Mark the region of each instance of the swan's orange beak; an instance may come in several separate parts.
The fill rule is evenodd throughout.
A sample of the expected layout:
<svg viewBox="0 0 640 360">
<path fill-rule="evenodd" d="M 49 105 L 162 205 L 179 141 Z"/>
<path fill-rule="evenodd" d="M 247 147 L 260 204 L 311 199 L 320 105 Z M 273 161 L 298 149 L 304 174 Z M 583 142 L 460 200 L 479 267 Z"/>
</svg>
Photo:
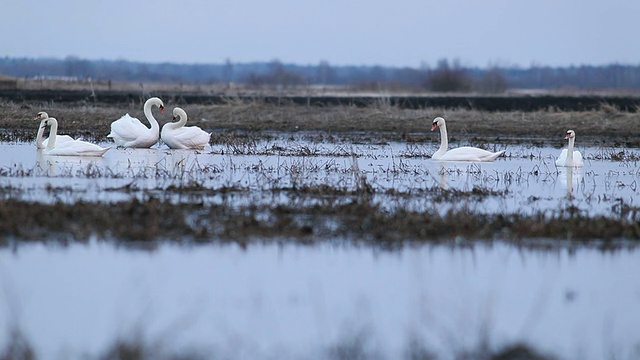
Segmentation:
<svg viewBox="0 0 640 360">
<path fill-rule="evenodd" d="M 164 110 L 164 106 L 161 105 L 159 108 L 160 113 L 163 114 Z"/>
<path fill-rule="evenodd" d="M 433 123 L 432 126 L 431 131 L 434 131 L 437 127 L 437 123 Z"/>
</svg>

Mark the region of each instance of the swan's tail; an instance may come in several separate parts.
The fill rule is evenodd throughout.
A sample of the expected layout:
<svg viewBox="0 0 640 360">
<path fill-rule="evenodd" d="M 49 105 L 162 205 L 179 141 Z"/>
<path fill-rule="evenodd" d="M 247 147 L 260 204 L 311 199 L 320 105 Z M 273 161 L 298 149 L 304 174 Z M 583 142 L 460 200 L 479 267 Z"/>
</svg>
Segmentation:
<svg viewBox="0 0 640 360">
<path fill-rule="evenodd" d="M 501 156 L 505 153 L 505 150 L 503 150 L 496 152 L 491 154 L 491 155 L 487 157 L 486 161 L 493 161 L 497 158 Z"/>
</svg>

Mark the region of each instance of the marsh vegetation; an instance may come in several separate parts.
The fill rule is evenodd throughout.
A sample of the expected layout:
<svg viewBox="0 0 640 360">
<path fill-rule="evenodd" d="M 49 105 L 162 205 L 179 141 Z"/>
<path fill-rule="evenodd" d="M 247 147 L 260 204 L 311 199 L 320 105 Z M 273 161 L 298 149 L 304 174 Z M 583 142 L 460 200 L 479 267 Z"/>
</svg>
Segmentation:
<svg viewBox="0 0 640 360">
<path fill-rule="evenodd" d="M 209 104 L 186 103 L 178 94 L 163 101 L 168 109 L 178 105 L 187 111 L 191 123 L 213 133 L 210 144 L 203 151 L 171 150 L 161 143 L 149 149 L 112 149 L 101 159 L 48 157 L 35 149 L 36 113 L 44 109 L 59 120 L 61 132 L 106 145 L 110 122 L 127 113 L 142 118 L 142 105 L 136 100 L 129 103 L 0 101 L 0 243 L 4 249 L 28 253 L 68 247 L 71 252 L 108 246 L 150 250 L 162 254 L 178 246 L 179 262 L 189 263 L 193 253 L 220 252 L 235 258 L 236 263 L 226 263 L 224 257 L 215 257 L 222 267 L 213 269 L 210 259 L 199 260 L 209 275 L 223 273 L 242 267 L 225 289 L 242 298 L 239 313 L 247 310 L 243 301 L 255 301 L 260 317 L 272 310 L 261 306 L 261 296 L 278 296 L 242 274 L 278 267 L 271 250 L 287 254 L 286 271 L 264 281 L 268 284 L 304 268 L 311 282 L 317 268 L 327 272 L 329 281 L 338 281 L 344 273 L 332 275 L 330 266 L 296 261 L 299 250 L 307 258 L 321 257 L 325 264 L 346 251 L 344 272 L 350 272 L 349 261 L 360 256 L 362 251 L 385 254 L 383 262 L 392 262 L 396 253 L 430 262 L 429 248 L 470 249 L 492 259 L 492 246 L 572 254 L 582 248 L 599 254 L 629 251 L 627 263 L 633 263 L 633 252 L 640 237 L 640 208 L 638 200 L 640 113 L 604 103 L 597 109 L 577 112 L 550 110 L 489 112 L 457 108 L 404 108 L 382 96 L 367 106 L 294 104 L 283 98 L 281 102 L 229 97 L 223 103 Z M 373 358 L 389 353 L 368 343 L 384 321 L 377 319 L 357 326 L 345 335 L 334 329 L 350 315 L 344 313 L 327 327 L 334 336 L 292 353 L 314 352 L 321 358 Z M 446 117 L 452 146 L 470 145 L 493 151 L 506 150 L 505 155 L 490 163 L 456 163 L 432 161 L 431 156 L 439 145 L 439 134 L 428 131 L 435 116 Z M 555 351 L 534 350 L 526 337 L 495 341 L 474 337 L 474 341 L 459 341 L 451 358 L 498 358 L 504 354 L 525 354 L 531 358 L 544 358 Z M 155 343 L 127 335 L 91 353 L 134 358 L 173 357 L 172 351 L 156 350 Z M 564 169 L 553 165 L 568 128 L 580 134 L 577 146 L 585 157 L 584 169 Z M 444 349 L 408 335 L 402 338 L 401 355 L 409 358 L 441 358 Z M 4 344 L 4 354 L 35 355 L 19 325 L 7 331 L 14 339 Z M 280 354 L 272 347 L 257 345 L 265 334 L 258 331 L 252 334 L 256 343 L 241 343 L 250 355 Z M 301 302 L 315 311 L 318 305 L 297 291 L 283 302 L 288 310 Z M 372 281 L 365 291 L 394 291 L 392 286 Z M 403 292 L 427 291 L 419 276 Z M 257 286 L 259 295 L 238 290 L 245 280 Z M 574 290 L 560 289 L 558 297 L 571 304 Z M 199 268 L 186 267 L 185 278 L 200 278 Z M 376 256 L 359 265 L 376 273 Z M 250 254 L 266 252 L 269 266 L 262 268 L 263 258 L 253 258 Z M 200 349 L 175 356 L 201 358 Z M 22 267 L 19 259 L 7 255 L 6 261 Z M 270 305 L 295 318 L 276 301 Z M 237 299 L 223 298 L 224 310 Z M 222 351 L 204 352 L 228 354 L 229 348 L 222 345 Z M 166 114 L 158 117 L 161 123 L 171 121 Z M 117 253 L 108 255 L 115 262 L 122 255 Z M 623 352 L 638 339 L 625 342 Z M 325 291 L 340 291 L 326 283 Z M 543 261 L 536 269 L 543 271 L 547 262 Z M 581 271 L 590 267 L 588 262 L 580 265 Z M 501 267 L 499 255 L 492 264 Z M 400 270 L 396 280 L 407 275 Z M 488 246 L 486 253 L 476 247 Z M 356 275 L 350 281 L 363 281 Z"/>
<path fill-rule="evenodd" d="M 561 112 L 503 113 L 434 109 L 411 110 L 388 105 L 383 98 L 373 107 L 317 107 L 232 100 L 222 105 L 183 105 L 198 126 L 213 132 L 210 147 L 200 152 L 169 151 L 164 145 L 148 151 L 114 150 L 106 161 L 64 161 L 39 155 L 37 162 L 4 161 L 0 174 L 5 178 L 2 227 L 6 238 L 26 239 L 63 238 L 83 239 L 90 235 L 115 239 L 148 240 L 171 239 L 213 241 L 220 238 L 244 241 L 251 238 L 287 238 L 313 242 L 336 236 L 388 242 L 427 241 L 457 238 L 490 239 L 554 238 L 561 239 L 639 239 L 638 210 L 635 202 L 638 153 L 630 148 L 640 137 L 635 133 L 640 114 L 617 111 L 605 105 L 598 111 L 571 113 Z M 103 142 L 111 121 L 128 110 L 126 106 L 104 107 L 50 104 L 7 104 L 1 108 L 4 143 L 32 143 L 36 124 L 30 117 L 44 107 L 57 115 L 66 133 Z M 553 200 L 541 193 L 524 190 L 534 183 L 566 181 L 566 170 L 552 165 L 553 149 L 563 147 L 562 135 L 567 128 L 579 129 L 579 145 L 590 151 L 586 156 L 594 165 L 576 175 L 585 195 L 568 201 L 563 197 Z M 426 129 L 436 114 L 451 119 L 451 143 L 476 146 L 494 151 L 507 150 L 506 156 L 492 165 L 443 163 L 437 168 L 430 159 L 439 138 Z M 528 195 L 518 203 L 552 203 L 529 211 L 504 207 L 499 211 L 486 205 L 518 197 L 523 191 Z M 23 177 L 47 184 L 41 189 L 47 196 L 22 196 L 27 192 L 19 179 Z M 82 197 L 88 190 L 77 181 L 91 184 L 100 179 L 104 185 L 92 190 L 92 199 L 102 199 L 97 202 Z M 459 182 L 462 177 L 475 179 L 460 186 L 447 186 L 447 177 Z M 609 204 L 594 211 L 579 204 L 596 202 Z M 28 214 L 52 213 L 48 221 Z M 128 223 L 117 214 L 142 227 L 113 225 Z M 25 228 L 23 218 L 40 219 Z M 80 178 L 73 184 L 62 179 Z M 600 187 L 596 176 L 606 179 Z M 166 217 L 171 222 L 153 220 Z"/>
</svg>

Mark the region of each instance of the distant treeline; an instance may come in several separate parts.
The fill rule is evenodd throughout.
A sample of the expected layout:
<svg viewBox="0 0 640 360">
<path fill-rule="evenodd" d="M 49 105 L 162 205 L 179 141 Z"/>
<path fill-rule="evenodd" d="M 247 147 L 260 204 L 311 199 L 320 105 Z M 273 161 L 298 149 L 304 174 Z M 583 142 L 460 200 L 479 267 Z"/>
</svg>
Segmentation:
<svg viewBox="0 0 640 360">
<path fill-rule="evenodd" d="M 374 66 L 334 66 L 325 60 L 313 65 L 284 64 L 278 60 L 252 63 L 234 63 L 228 60 L 221 64 L 189 64 L 133 62 L 124 60 L 88 60 L 71 56 L 64 59 L 32 58 L 0 58 L 0 74 L 23 78 L 43 78 L 89 79 L 108 81 L 169 82 L 185 84 L 235 83 L 259 86 L 337 85 L 376 89 L 382 87 L 391 87 L 449 92 L 466 91 L 477 91 L 489 93 L 498 93 L 511 89 L 640 89 L 640 65 L 623 65 L 554 67 L 534 66 L 526 69 L 505 67 L 471 68 L 461 66 L 458 61 L 440 60 L 435 67 L 405 68 Z"/>
</svg>

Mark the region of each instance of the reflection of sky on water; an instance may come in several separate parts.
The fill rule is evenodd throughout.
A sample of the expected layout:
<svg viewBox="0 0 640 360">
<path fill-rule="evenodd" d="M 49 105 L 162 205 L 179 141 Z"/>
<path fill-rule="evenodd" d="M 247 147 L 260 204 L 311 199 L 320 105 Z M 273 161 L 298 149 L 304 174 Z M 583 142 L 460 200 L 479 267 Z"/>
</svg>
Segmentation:
<svg viewBox="0 0 640 360">
<path fill-rule="evenodd" d="M 524 250 L 507 244 L 477 245 L 472 247 L 410 246 L 395 252 L 381 252 L 372 248 L 343 246 L 251 245 L 245 250 L 235 245 L 174 246 L 162 244 L 152 251 L 133 250 L 98 241 L 61 248 L 37 244 L 0 251 L 0 324 L 17 324 L 36 348 L 50 359 L 64 353 L 68 359 L 101 352 L 116 338 L 129 336 L 140 327 L 149 342 L 160 341 L 169 349 L 191 346 L 247 358 L 274 356 L 304 357 L 348 341 L 361 334 L 366 334 L 366 347 L 389 358 L 400 358 L 412 338 L 419 339 L 427 349 L 451 355 L 452 350 L 473 349 L 485 334 L 493 346 L 522 341 L 566 358 L 600 359 L 604 353 L 622 358 L 640 344 L 640 284 L 637 279 L 640 269 L 637 251 L 625 250 L 605 254 L 594 248 L 543 250 Z M 6 339 L 7 326 L 0 327 L 0 339 Z"/>
<path fill-rule="evenodd" d="M 279 140 L 259 141 L 255 146 L 240 147 L 247 155 L 232 155 L 232 148 L 216 146 L 201 153 L 189 150 L 145 149 L 112 149 L 102 158 L 58 157 L 44 156 L 30 144 L 0 144 L 3 156 L 0 160 L 0 185 L 12 187 L 20 197 L 37 201 L 73 201 L 79 199 L 94 201 L 124 200 L 140 195 L 142 190 L 154 191 L 159 196 L 166 196 L 162 191 L 171 186 L 187 186 L 197 184 L 213 190 L 231 186 L 252 190 L 234 197 L 238 203 L 273 201 L 289 202 L 291 198 L 286 194 L 264 196 L 264 191 L 293 187 L 325 185 L 352 190 L 359 186 L 361 176 L 377 191 L 376 199 L 389 207 L 398 206 L 410 209 L 430 209 L 434 206 L 432 199 L 423 195 L 413 196 L 399 202 L 397 196 L 392 202 L 384 193 L 389 190 L 419 194 L 439 188 L 469 192 L 476 188 L 499 192 L 498 196 L 489 196 L 479 203 L 475 199 L 434 205 L 445 210 L 453 206 L 467 207 L 473 210 L 513 212 L 555 211 L 569 203 L 588 213 L 610 214 L 613 205 L 623 202 L 636 207 L 638 167 L 635 162 L 625 161 L 587 160 L 585 167 L 575 169 L 568 175 L 566 168 L 555 168 L 554 161 L 560 149 L 536 148 L 511 145 L 506 147 L 509 158 L 501 158 L 492 163 L 455 163 L 439 162 L 416 155 L 432 154 L 432 147 L 394 143 L 387 145 L 370 145 L 308 142 L 301 140 Z M 223 202 L 216 191 L 198 195 L 206 202 Z M 593 157 L 604 150 L 593 148 L 581 148 L 584 155 Z"/>
</svg>

